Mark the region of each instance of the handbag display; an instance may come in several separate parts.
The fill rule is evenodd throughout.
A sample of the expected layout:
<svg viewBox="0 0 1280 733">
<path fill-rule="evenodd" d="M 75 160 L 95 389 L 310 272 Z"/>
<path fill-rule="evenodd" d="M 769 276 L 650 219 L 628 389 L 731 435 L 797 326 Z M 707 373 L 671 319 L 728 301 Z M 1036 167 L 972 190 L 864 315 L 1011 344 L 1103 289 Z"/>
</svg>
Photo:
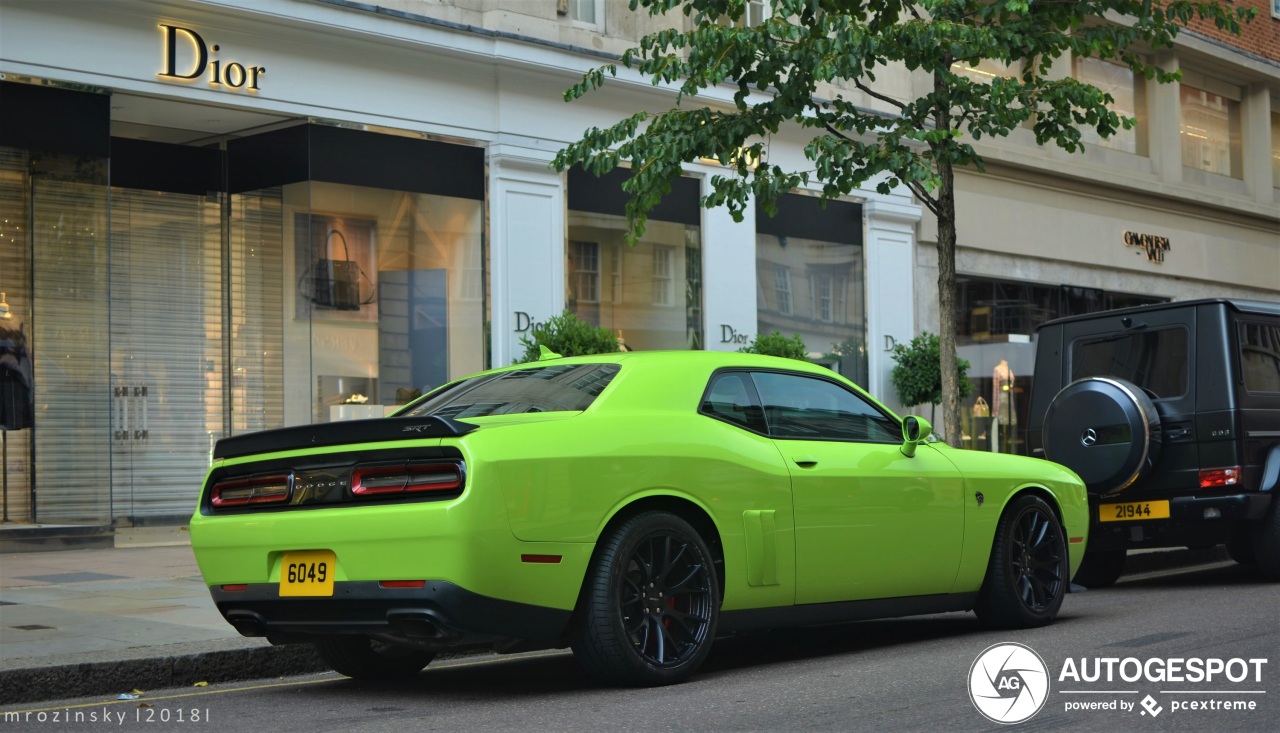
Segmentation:
<svg viewBox="0 0 1280 733">
<path fill-rule="evenodd" d="M 321 258 L 316 261 L 312 302 L 319 307 L 350 311 L 359 310 L 362 304 L 359 293 L 359 278 L 364 274 L 355 261 L 351 259 L 345 235 L 336 230 L 331 230 L 325 239 L 325 255 L 331 255 L 331 242 L 335 234 L 342 243 L 344 260 Z"/>
<path fill-rule="evenodd" d="M 987 418 L 991 416 L 990 408 L 989 405 L 982 396 L 979 396 L 973 406 L 972 411 L 973 417 L 978 418 Z"/>
</svg>

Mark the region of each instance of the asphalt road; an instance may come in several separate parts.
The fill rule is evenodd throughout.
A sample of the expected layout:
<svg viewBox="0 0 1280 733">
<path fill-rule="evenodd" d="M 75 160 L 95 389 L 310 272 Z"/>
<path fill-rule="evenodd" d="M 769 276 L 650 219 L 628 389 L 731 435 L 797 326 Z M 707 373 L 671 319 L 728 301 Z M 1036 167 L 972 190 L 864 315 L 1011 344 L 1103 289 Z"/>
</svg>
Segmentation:
<svg viewBox="0 0 1280 733">
<path fill-rule="evenodd" d="M 124 730 L 387 731 L 696 731 L 1077 730 L 1280 730 L 1280 586 L 1264 584 L 1236 565 L 1222 565 L 1123 580 L 1117 587 L 1069 595 L 1057 622 L 1047 628 L 1013 632 L 986 630 L 970 614 L 953 614 L 774 632 L 719 641 L 704 669 L 689 683 L 661 689 L 610 689 L 588 681 L 566 651 L 437 662 L 413 680 L 390 683 L 359 682 L 328 675 L 147 692 L 139 700 L 83 699 L 4 708 L 3 730 Z M 1048 692 L 1037 695 L 1044 707 L 1024 722 L 1006 728 L 981 716 L 969 696 L 971 668 L 985 649 L 1014 641 L 1036 651 L 1047 667 Z M 1004 682 L 1003 699 L 1014 701 L 1016 684 L 1033 706 L 1037 699 L 1035 669 L 985 678 Z M 1181 680 L 1125 679 L 1138 673 L 1139 664 L 1153 675 L 1173 664 Z M 1220 658 L 1223 668 L 1209 681 L 1194 681 L 1195 669 L 1211 670 Z M 1102 680 L 1086 681 L 1101 664 Z M 1082 678 L 1071 679 L 1067 659 Z M 1112 664 L 1112 682 L 1106 682 L 1106 665 Z M 1217 709 L 1191 710 L 1192 703 Z"/>
</svg>

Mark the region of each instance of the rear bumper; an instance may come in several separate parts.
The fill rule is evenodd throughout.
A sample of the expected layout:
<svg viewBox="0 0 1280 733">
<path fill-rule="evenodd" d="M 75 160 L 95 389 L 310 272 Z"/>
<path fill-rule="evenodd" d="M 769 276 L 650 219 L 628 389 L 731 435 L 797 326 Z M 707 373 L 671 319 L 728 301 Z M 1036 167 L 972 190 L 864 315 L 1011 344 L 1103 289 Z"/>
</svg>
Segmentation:
<svg viewBox="0 0 1280 733">
<path fill-rule="evenodd" d="M 1102 503 L 1163 500 L 1158 496 L 1114 498 L 1103 501 L 1090 496 L 1091 527 L 1088 546 L 1090 550 L 1109 550 L 1152 547 L 1205 547 L 1223 544 L 1231 540 L 1244 523 L 1261 520 L 1272 502 L 1272 495 L 1267 492 L 1229 495 L 1166 497 L 1170 504 L 1170 518 L 1158 520 L 1100 522 L 1098 506 Z"/>
<path fill-rule="evenodd" d="M 304 641 L 319 635 L 358 633 L 398 637 L 442 647 L 475 645 L 510 639 L 554 641 L 562 637 L 572 611 L 491 598 L 475 593 L 447 581 L 427 581 L 423 588 L 384 588 L 374 581 L 335 582 L 333 597 L 312 598 L 280 597 L 277 583 L 250 584 L 244 591 L 224 591 L 219 585 L 209 588 L 218 611 L 244 636 L 266 636 L 275 641 Z"/>
</svg>

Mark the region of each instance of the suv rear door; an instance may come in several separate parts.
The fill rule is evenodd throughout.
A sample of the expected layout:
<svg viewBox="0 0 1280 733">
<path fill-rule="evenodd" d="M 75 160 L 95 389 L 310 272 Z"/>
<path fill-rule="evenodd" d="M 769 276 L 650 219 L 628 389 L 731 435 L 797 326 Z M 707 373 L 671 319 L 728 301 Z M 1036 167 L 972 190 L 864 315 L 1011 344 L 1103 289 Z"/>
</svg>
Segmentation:
<svg viewBox="0 0 1280 733">
<path fill-rule="evenodd" d="M 1161 432 L 1150 439 L 1163 442 L 1160 459 L 1162 480 L 1156 493 L 1194 489 L 1198 484 L 1199 458 L 1195 450 L 1178 449 L 1179 444 L 1193 444 L 1196 437 L 1196 379 L 1198 370 L 1214 370 L 1213 365 L 1192 358 L 1198 351 L 1196 321 L 1199 309 L 1162 308 L 1150 311 L 1067 322 L 1063 324 L 1062 368 L 1064 385 L 1085 377 L 1112 376 L 1132 382 L 1151 397 L 1161 418 Z M 1134 486 L 1135 492 L 1146 493 L 1146 487 Z M 1217 361 L 1225 365 L 1225 353 Z"/>
</svg>

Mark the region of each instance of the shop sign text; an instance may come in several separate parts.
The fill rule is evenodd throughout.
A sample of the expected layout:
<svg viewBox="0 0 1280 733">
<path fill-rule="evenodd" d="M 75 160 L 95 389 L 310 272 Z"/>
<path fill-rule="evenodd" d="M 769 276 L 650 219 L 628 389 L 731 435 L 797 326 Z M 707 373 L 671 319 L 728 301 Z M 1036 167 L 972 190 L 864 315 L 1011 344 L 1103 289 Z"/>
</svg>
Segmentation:
<svg viewBox="0 0 1280 733">
<path fill-rule="evenodd" d="M 720 343 L 725 344 L 748 344 L 750 341 L 750 334 L 736 331 L 731 325 L 725 324 L 720 324 L 721 336 Z"/>
<path fill-rule="evenodd" d="M 266 68 L 262 66 L 246 66 L 237 62 L 225 62 L 215 57 L 221 48 L 218 44 L 209 45 L 199 33 L 189 28 L 159 24 L 164 33 L 165 70 L 157 75 L 162 79 L 176 81 L 194 81 L 206 76 L 210 86 L 255 92 L 259 91 L 260 78 L 266 74 Z M 191 45 L 194 52 L 193 65 L 183 73 L 179 73 L 178 64 L 180 37 Z"/>
<path fill-rule="evenodd" d="M 1129 247 L 1134 247 L 1144 250 L 1149 261 L 1160 265 L 1164 260 L 1164 253 L 1170 250 L 1170 239 L 1161 236 L 1125 231 L 1123 237 L 1124 244 Z"/>
</svg>

